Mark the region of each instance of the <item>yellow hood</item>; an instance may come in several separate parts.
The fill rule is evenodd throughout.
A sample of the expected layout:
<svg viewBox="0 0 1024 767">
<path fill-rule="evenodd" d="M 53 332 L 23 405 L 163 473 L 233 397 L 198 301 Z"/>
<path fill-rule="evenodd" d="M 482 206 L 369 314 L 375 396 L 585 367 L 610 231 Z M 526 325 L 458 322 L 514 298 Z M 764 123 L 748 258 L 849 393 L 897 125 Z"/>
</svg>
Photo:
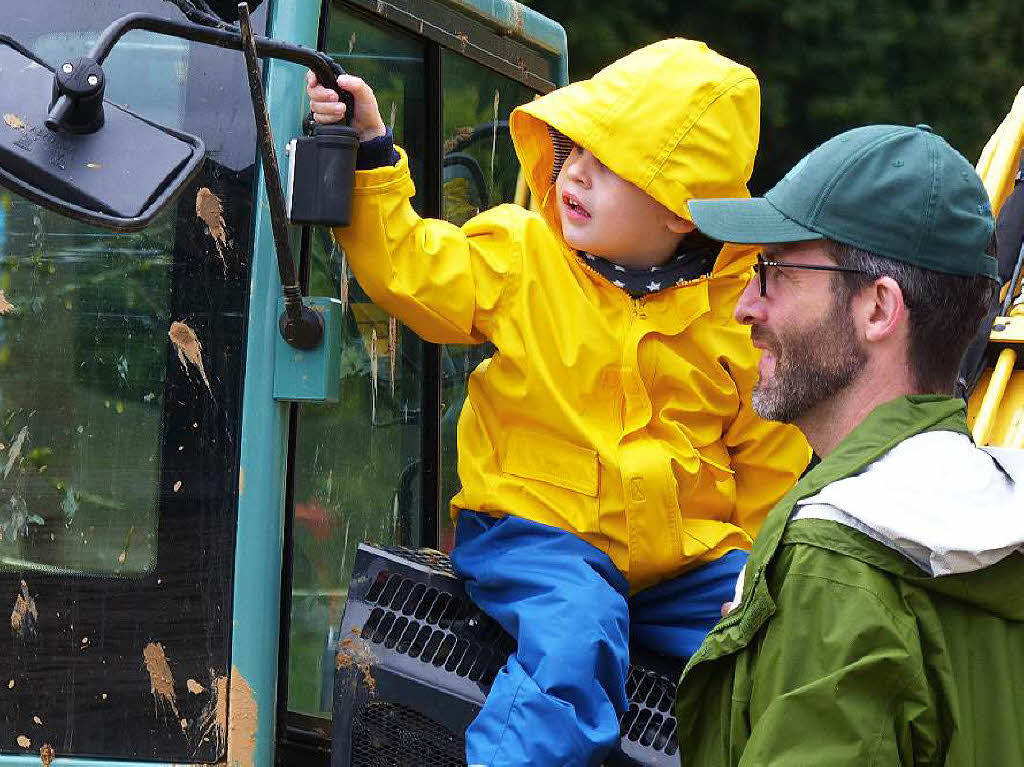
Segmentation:
<svg viewBox="0 0 1024 767">
<path fill-rule="evenodd" d="M 549 125 L 579 145 L 591 151 L 604 165 L 689 221 L 688 201 L 694 198 L 749 197 L 746 185 L 752 171 L 759 135 L 760 95 L 758 81 L 751 70 L 712 51 L 702 42 L 671 38 L 648 46 L 612 63 L 590 79 L 561 88 L 513 111 L 511 118 L 511 133 L 530 188 L 550 226 L 561 232 L 554 199 L 548 194 L 554 185 L 551 176 L 554 157 Z"/>
</svg>

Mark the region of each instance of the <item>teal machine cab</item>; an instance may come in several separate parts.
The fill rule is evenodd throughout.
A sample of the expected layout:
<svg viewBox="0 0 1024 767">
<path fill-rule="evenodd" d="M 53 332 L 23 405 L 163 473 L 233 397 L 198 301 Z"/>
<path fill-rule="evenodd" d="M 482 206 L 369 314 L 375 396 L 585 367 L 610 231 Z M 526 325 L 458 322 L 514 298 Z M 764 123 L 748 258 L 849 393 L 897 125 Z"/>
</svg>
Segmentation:
<svg viewBox="0 0 1024 767">
<path fill-rule="evenodd" d="M 446 550 L 453 538 L 445 504 L 457 485 L 454 429 L 469 375 L 489 349 L 428 344 L 369 302 L 323 225 L 288 226 L 280 216 L 280 198 L 299 199 L 288 181 L 308 107 L 302 96 L 307 61 L 264 40 L 325 52 L 324 60 L 370 81 L 397 141 L 410 152 L 419 213 L 458 222 L 503 201 L 529 204 L 507 129 L 511 109 L 567 81 L 566 38 L 561 26 L 509 0 L 263 0 L 247 11 L 223 0 L 112 0 L 102 3 L 5 0 L 0 46 L 0 403 L 0 600 L 11 609 L 0 636 L 0 767 L 172 764 L 328 765 L 338 636 L 358 541 Z M 286 330 L 289 302 L 321 330 L 305 347 Z M 140 13 L 109 48 L 98 72 L 86 65 L 112 23 Z M 46 155 L 44 181 L 22 186 L 30 171 L 7 160 L 37 149 Z M 40 116 L 48 111 L 85 136 L 63 145 Z M 148 127 L 153 142 L 115 134 L 128 111 Z M 179 24 L 205 27 L 200 39 L 168 33 Z M 99 183 L 117 167 L 124 185 Z M 262 103 L 271 130 L 259 129 Z"/>
</svg>

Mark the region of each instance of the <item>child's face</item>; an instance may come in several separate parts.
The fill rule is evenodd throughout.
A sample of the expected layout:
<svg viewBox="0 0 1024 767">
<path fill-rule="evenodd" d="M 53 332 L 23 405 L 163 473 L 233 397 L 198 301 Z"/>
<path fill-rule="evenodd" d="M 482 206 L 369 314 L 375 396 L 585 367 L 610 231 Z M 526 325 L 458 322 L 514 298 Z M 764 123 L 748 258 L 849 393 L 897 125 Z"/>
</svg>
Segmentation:
<svg viewBox="0 0 1024 767">
<path fill-rule="evenodd" d="M 588 252 L 625 267 L 642 268 L 663 264 L 671 258 L 683 234 L 693 229 L 692 223 L 678 216 L 653 198 L 603 165 L 590 151 L 574 146 L 556 178 L 557 205 L 564 239 L 574 249 Z"/>
</svg>

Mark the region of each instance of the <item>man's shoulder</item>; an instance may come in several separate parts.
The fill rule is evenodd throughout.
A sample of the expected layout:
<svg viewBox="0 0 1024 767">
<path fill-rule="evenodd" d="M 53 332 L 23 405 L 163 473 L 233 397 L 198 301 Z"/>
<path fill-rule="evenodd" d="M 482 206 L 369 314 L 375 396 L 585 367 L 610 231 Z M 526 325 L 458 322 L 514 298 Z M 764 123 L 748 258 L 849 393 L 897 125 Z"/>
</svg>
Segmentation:
<svg viewBox="0 0 1024 767">
<path fill-rule="evenodd" d="M 914 577 L 926 574 L 910 560 L 877 538 L 868 527 L 857 524 L 854 518 L 837 519 L 825 514 L 815 514 L 790 519 L 780 543 L 782 547 L 801 547 L 801 560 L 813 564 L 828 562 L 830 566 L 836 566 L 857 571 L 865 569 L 880 570 L 897 577 Z M 846 560 L 837 560 L 835 556 L 842 556 Z"/>
<path fill-rule="evenodd" d="M 804 589 L 813 588 L 805 581 L 817 579 L 836 588 L 869 592 L 891 612 L 910 617 L 915 623 L 921 619 L 920 610 L 948 617 L 955 613 L 965 617 L 986 613 L 1024 627 L 1024 596 L 1015 585 L 1024 580 L 1024 551 L 1014 552 L 991 564 L 971 571 L 936 577 L 924 571 L 904 555 L 857 529 L 836 521 L 819 518 L 807 518 L 790 521 L 772 564 L 772 578 L 778 590 L 788 580 L 799 578 L 804 581 Z"/>
<path fill-rule="evenodd" d="M 793 520 L 788 524 L 771 567 L 771 579 L 778 594 L 786 580 L 800 578 L 804 591 L 818 589 L 831 592 L 841 591 L 872 595 L 872 599 L 895 611 L 903 612 L 901 593 L 905 579 L 925 574 L 910 561 L 862 531 L 836 521 L 818 518 Z"/>
</svg>

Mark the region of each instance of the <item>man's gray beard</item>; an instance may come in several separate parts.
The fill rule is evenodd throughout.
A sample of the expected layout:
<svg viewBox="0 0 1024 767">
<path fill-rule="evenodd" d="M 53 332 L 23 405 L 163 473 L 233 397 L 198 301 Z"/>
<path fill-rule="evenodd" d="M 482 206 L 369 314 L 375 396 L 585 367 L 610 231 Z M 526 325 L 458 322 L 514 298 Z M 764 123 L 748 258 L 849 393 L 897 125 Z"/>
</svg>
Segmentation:
<svg viewBox="0 0 1024 767">
<path fill-rule="evenodd" d="M 774 339 L 775 368 L 773 380 L 767 383 L 759 380 L 752 393 L 752 404 L 756 413 L 764 419 L 791 424 L 821 403 L 831 398 L 848 386 L 856 377 L 867 361 L 867 355 L 860 346 L 846 312 L 834 307 L 819 325 L 798 335 Z"/>
</svg>

